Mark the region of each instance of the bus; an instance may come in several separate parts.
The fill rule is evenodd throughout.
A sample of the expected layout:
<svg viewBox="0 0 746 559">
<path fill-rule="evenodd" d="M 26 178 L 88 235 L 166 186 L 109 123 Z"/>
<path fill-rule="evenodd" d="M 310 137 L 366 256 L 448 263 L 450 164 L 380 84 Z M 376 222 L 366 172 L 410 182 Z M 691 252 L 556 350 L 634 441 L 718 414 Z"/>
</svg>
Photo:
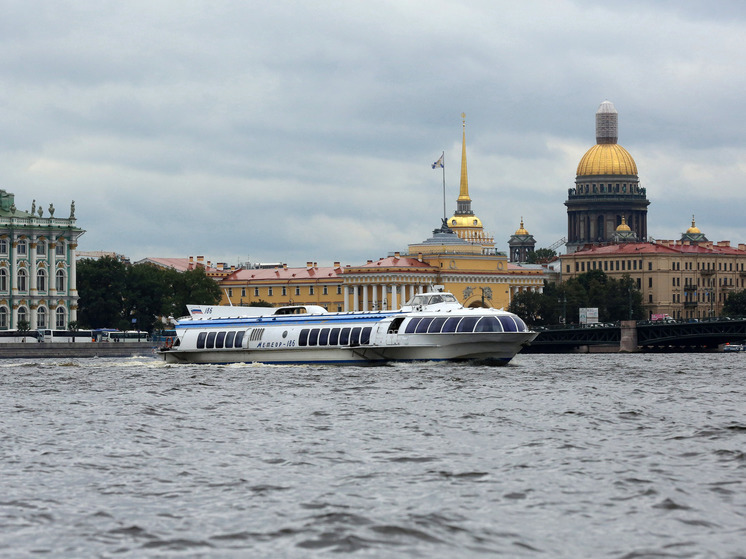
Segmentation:
<svg viewBox="0 0 746 559">
<path fill-rule="evenodd" d="M 37 331 L 38 337 L 38 341 L 41 343 L 90 343 L 97 340 L 93 331 L 89 330 L 59 330 L 41 329 Z"/>
<path fill-rule="evenodd" d="M 39 340 L 39 333 L 36 331 L 23 331 L 23 332 L 15 330 L 0 330 L 0 343 L 37 343 Z"/>
<path fill-rule="evenodd" d="M 147 332 L 141 331 L 103 331 L 101 335 L 101 342 L 113 342 L 117 343 L 124 342 L 145 342 L 149 341 L 149 336 Z"/>
</svg>

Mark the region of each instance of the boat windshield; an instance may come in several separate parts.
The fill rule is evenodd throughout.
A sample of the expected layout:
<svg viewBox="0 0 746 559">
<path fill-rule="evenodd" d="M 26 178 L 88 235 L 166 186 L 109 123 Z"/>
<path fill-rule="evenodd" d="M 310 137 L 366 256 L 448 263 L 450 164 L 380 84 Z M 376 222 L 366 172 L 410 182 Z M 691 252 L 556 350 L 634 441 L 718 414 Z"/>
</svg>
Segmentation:
<svg viewBox="0 0 746 559">
<path fill-rule="evenodd" d="M 439 294 L 432 294 L 428 295 L 426 294 L 414 296 L 411 300 L 407 302 L 407 306 L 424 306 L 443 303 L 456 303 L 458 302 L 454 295 L 447 293 L 443 293 Z"/>
</svg>

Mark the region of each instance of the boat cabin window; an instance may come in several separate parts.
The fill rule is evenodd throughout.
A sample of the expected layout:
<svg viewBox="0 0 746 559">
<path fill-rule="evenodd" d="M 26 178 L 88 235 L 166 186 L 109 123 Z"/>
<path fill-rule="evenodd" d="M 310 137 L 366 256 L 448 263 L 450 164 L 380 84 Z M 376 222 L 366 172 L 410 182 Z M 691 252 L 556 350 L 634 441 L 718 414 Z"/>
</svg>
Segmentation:
<svg viewBox="0 0 746 559">
<path fill-rule="evenodd" d="M 447 333 L 455 332 L 458 325 L 462 317 L 449 317 L 446 321 L 441 329 L 441 332 Z"/>
<path fill-rule="evenodd" d="M 428 329 L 428 333 L 440 333 L 443 325 L 447 319 L 443 317 L 439 317 L 432 320 Z"/>
<path fill-rule="evenodd" d="M 451 293 L 441 293 L 429 295 L 421 294 L 415 296 L 405 304 L 409 306 L 422 306 L 443 303 L 458 303 L 457 299 Z"/>
<path fill-rule="evenodd" d="M 206 332 L 200 332 L 198 335 L 197 340 L 197 344 L 196 344 L 198 349 L 204 349 L 205 347 L 205 342 L 207 334 Z"/>
<path fill-rule="evenodd" d="M 340 333 L 339 345 L 349 345 L 350 328 L 343 328 Z"/>
<path fill-rule="evenodd" d="M 418 324 L 422 319 L 420 318 L 413 318 L 415 319 L 410 319 L 405 329 L 405 333 L 409 334 L 414 333 L 416 328 Z"/>
<path fill-rule="evenodd" d="M 418 324 L 416 328 L 415 333 L 426 333 L 429 326 L 433 319 L 434 318 L 423 318 Z"/>
<path fill-rule="evenodd" d="M 346 346 L 369 345 L 372 331 L 372 327 L 356 327 L 354 328 L 325 328 L 303 329 L 300 334 L 298 346 Z"/>
<path fill-rule="evenodd" d="M 329 345 L 338 345 L 339 341 L 340 328 L 332 328 L 329 336 L 329 340 L 328 341 Z"/>
<path fill-rule="evenodd" d="M 241 331 L 237 332 L 235 337 L 234 346 L 236 348 L 240 348 L 242 347 L 242 343 L 244 336 L 244 331 Z"/>
<path fill-rule="evenodd" d="M 307 314 L 307 311 L 305 307 L 288 307 L 284 308 L 280 308 L 273 314 L 278 315 L 302 314 Z"/>
<path fill-rule="evenodd" d="M 224 347 L 224 343 L 226 335 L 226 333 L 224 332 L 219 332 L 216 337 L 215 343 L 215 347 L 219 349 Z"/>
<path fill-rule="evenodd" d="M 505 332 L 517 332 L 518 330 L 517 326 L 515 322 L 512 317 L 508 316 L 500 316 L 499 319 L 503 327 Z"/>
<path fill-rule="evenodd" d="M 405 319 L 405 317 L 396 317 L 390 324 L 387 333 L 392 334 L 398 333 L 399 329 L 401 325 Z"/>
<path fill-rule="evenodd" d="M 225 340 L 225 348 L 229 348 L 233 347 L 234 338 L 236 333 L 232 331 L 227 333 Z"/>
<path fill-rule="evenodd" d="M 464 317 L 459 324 L 456 331 L 460 333 L 465 332 L 473 332 L 475 326 L 477 321 L 478 321 L 478 317 Z"/>
<path fill-rule="evenodd" d="M 372 330 L 372 328 L 370 327 L 366 327 L 362 329 L 362 330 L 360 338 L 360 344 L 363 345 L 368 345 L 370 342 L 370 338 Z"/>
<path fill-rule="evenodd" d="M 325 328 L 321 330 L 319 337 L 318 345 L 324 346 L 328 345 L 329 336 L 330 330 L 327 328 Z"/>
<path fill-rule="evenodd" d="M 216 332 L 209 332 L 207 336 L 206 344 L 206 348 L 209 349 L 213 349 L 216 336 Z"/>
<path fill-rule="evenodd" d="M 361 329 L 360 327 L 356 327 L 352 329 L 349 343 L 353 346 L 355 345 L 359 345 L 360 343 L 360 339 Z"/>
<path fill-rule="evenodd" d="M 494 317 L 484 317 L 479 320 L 474 330 L 476 332 L 502 332 L 503 330 L 500 322 Z"/>
<path fill-rule="evenodd" d="M 320 329 L 312 329 L 309 334 L 308 341 L 308 345 L 311 346 L 315 346 L 318 344 L 319 330 Z"/>
</svg>

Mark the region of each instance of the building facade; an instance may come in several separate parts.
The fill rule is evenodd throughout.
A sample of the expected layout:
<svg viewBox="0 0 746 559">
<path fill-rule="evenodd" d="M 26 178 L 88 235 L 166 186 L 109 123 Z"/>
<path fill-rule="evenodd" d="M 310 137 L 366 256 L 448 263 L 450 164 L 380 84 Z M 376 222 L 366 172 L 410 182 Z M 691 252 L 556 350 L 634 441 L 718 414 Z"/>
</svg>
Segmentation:
<svg viewBox="0 0 746 559">
<path fill-rule="evenodd" d="M 71 322 L 77 321 L 78 296 L 76 282 L 76 251 L 79 237 L 85 232 L 76 226 L 74 201 L 71 205 L 69 218 L 55 217 L 55 208 L 51 203 L 48 210 L 49 217 L 44 217 L 44 210 L 33 202 L 29 212 L 19 210 L 16 206 L 13 194 L 0 189 L 0 330 L 17 330 L 19 326 L 31 329 L 68 329 Z"/>
<path fill-rule="evenodd" d="M 684 240 L 659 240 L 655 242 L 623 242 L 604 245 L 589 245 L 578 251 L 561 256 L 563 282 L 588 271 L 599 270 L 616 279 L 629 275 L 643 295 L 643 304 L 649 316 L 656 314 L 666 314 L 679 319 L 697 319 L 718 316 L 729 294 L 746 288 L 746 243 L 731 248 L 731 242 L 692 241 L 688 239 L 693 235 L 704 238 L 703 234 L 693 225 L 683 236 Z"/>
<path fill-rule="evenodd" d="M 575 187 L 568 190 L 568 198 L 566 202 L 568 221 L 567 252 L 571 253 L 586 245 L 610 242 L 617 228 L 624 220 L 640 241 L 647 241 L 647 209 L 649 202 L 646 197 L 646 189 L 640 186 L 636 163 L 627 150 L 617 143 L 618 129 L 618 113 L 611 102 L 606 101 L 600 105 L 596 115 L 596 144 L 585 153 L 577 167 Z"/>
</svg>

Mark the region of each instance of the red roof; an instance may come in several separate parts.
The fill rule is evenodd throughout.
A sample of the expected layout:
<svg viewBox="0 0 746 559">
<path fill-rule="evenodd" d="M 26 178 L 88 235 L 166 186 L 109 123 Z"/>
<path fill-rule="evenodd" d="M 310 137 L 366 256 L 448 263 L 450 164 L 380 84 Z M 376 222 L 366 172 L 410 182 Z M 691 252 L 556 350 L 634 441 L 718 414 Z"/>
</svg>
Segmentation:
<svg viewBox="0 0 746 559">
<path fill-rule="evenodd" d="M 341 268 L 325 267 L 318 267 L 314 268 L 302 267 L 296 268 L 253 269 L 242 269 L 234 272 L 225 278 L 225 280 L 252 280 L 254 281 L 283 279 L 288 280 L 318 279 L 325 278 L 337 278 Z"/>
<path fill-rule="evenodd" d="M 570 255 L 575 256 L 616 255 L 661 254 L 690 254 L 713 255 L 719 254 L 728 255 L 745 255 L 746 251 L 734 247 L 719 245 L 687 244 L 670 242 L 670 244 L 654 243 L 625 243 L 588 246 Z"/>
</svg>

